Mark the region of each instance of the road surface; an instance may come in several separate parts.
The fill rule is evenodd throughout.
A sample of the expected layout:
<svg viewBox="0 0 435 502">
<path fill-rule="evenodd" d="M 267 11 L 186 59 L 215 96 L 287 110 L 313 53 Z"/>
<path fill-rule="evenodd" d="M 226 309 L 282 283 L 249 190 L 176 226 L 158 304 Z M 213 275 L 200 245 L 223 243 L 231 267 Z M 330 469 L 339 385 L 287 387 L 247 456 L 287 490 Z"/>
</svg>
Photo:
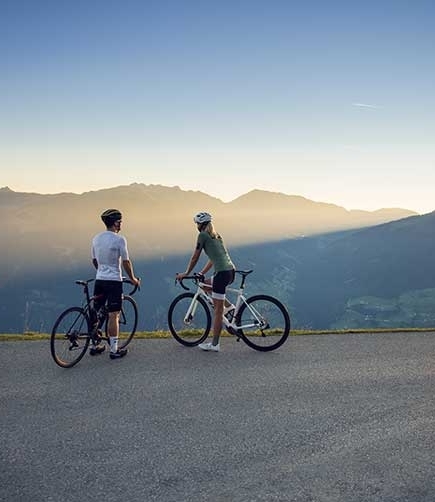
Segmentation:
<svg viewBox="0 0 435 502">
<path fill-rule="evenodd" d="M 434 399 L 435 333 L 387 333 L 383 334 L 317 335 L 290 337 L 284 346 L 272 353 L 259 353 L 230 337 L 221 340 L 221 353 L 205 353 L 196 348 L 185 348 L 173 340 L 134 340 L 126 359 L 111 361 L 107 354 L 95 357 L 87 356 L 73 369 L 63 369 L 53 364 L 46 341 L 0 342 L 0 401 L 1 433 L 0 464 L 0 501 L 11 502 L 119 502 L 258 502 L 288 501 L 301 502 L 435 502 Z"/>
</svg>

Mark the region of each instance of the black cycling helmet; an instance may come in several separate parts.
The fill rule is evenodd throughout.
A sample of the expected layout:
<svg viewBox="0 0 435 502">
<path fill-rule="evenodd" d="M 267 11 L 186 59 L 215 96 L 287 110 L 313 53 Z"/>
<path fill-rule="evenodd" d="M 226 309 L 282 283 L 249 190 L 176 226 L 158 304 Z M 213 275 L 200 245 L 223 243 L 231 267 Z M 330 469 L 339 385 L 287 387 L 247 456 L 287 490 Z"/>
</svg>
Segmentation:
<svg viewBox="0 0 435 502">
<path fill-rule="evenodd" d="M 115 209 L 107 209 L 101 214 L 101 218 L 104 223 L 107 227 L 111 227 L 117 221 L 122 219 L 122 214 L 119 210 Z"/>
</svg>

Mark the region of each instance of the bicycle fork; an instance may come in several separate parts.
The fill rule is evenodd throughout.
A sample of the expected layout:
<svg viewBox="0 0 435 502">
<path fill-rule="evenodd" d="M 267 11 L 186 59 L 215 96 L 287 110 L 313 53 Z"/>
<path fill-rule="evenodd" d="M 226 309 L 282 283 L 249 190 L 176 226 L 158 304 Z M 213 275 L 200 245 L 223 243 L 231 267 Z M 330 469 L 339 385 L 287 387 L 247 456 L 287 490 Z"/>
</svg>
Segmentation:
<svg viewBox="0 0 435 502">
<path fill-rule="evenodd" d="M 192 299 L 192 300 L 186 313 L 184 319 L 184 324 L 189 325 L 193 319 L 194 318 L 198 303 L 198 298 L 199 294 L 197 293 Z"/>
</svg>

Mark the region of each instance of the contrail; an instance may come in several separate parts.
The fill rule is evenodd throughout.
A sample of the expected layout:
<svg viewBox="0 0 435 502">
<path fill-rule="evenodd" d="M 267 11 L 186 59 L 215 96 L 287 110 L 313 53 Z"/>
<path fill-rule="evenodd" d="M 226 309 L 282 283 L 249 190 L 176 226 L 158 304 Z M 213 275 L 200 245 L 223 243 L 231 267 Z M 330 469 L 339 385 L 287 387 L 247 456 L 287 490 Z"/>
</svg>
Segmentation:
<svg viewBox="0 0 435 502">
<path fill-rule="evenodd" d="M 361 103 L 352 103 L 352 106 L 354 106 L 362 108 L 368 108 L 375 109 L 379 108 L 378 106 L 369 104 Z"/>
</svg>

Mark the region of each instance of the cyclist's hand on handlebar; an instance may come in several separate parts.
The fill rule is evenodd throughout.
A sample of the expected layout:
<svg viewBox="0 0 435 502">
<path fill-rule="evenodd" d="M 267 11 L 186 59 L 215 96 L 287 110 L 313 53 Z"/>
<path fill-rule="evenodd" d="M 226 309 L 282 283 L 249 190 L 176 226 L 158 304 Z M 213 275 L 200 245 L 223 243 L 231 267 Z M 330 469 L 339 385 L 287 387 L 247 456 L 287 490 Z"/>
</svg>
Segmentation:
<svg viewBox="0 0 435 502">
<path fill-rule="evenodd" d="M 141 280 L 140 278 L 134 277 L 135 278 L 131 279 L 132 284 L 138 288 L 140 288 Z"/>
<path fill-rule="evenodd" d="M 186 273 L 177 273 L 175 279 L 177 280 L 175 281 L 180 281 L 184 279 L 187 275 Z"/>
</svg>

